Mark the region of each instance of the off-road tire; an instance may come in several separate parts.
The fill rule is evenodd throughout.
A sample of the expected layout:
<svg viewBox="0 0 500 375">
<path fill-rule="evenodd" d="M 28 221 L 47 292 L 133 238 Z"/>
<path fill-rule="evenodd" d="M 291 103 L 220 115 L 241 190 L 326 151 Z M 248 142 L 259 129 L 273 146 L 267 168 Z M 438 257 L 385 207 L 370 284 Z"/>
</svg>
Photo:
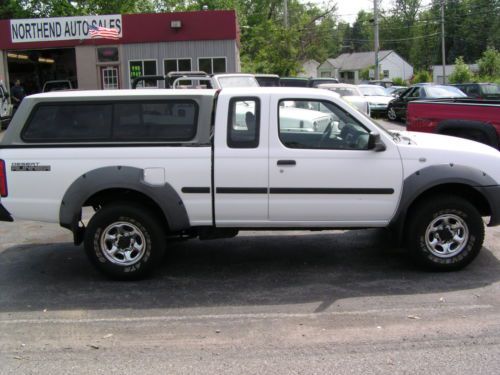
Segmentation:
<svg viewBox="0 0 500 375">
<path fill-rule="evenodd" d="M 480 214 L 476 208 L 466 200 L 460 197 L 451 195 L 440 195 L 419 204 L 416 208 L 409 212 L 409 218 L 406 229 L 406 240 L 407 246 L 413 258 L 421 265 L 428 269 L 442 271 L 452 271 L 462 269 L 474 260 L 481 250 L 485 235 L 484 224 Z M 446 247 L 440 246 L 436 236 L 436 232 L 439 240 L 450 238 L 447 243 L 454 243 L 455 238 L 463 238 L 461 246 L 450 247 L 449 254 L 438 254 L 446 251 Z M 436 229 L 443 227 L 442 231 Z"/>
<path fill-rule="evenodd" d="M 99 270 L 112 279 L 125 280 L 135 280 L 143 278 L 151 274 L 155 267 L 161 263 L 166 245 L 165 234 L 166 228 L 162 228 L 161 221 L 155 215 L 153 211 L 140 205 L 121 202 L 107 205 L 98 210 L 91 219 L 86 229 L 84 244 L 86 253 L 90 260 Z M 113 240 L 105 240 L 106 236 L 116 232 L 122 231 L 126 234 L 119 236 L 123 237 L 132 233 L 131 237 L 138 238 L 133 243 L 126 239 L 123 240 L 128 242 L 118 248 L 133 248 L 127 260 L 124 254 L 120 260 L 118 255 L 112 255 L 108 248 L 114 244 Z M 140 251 L 135 251 L 134 243 L 138 244 Z M 138 259 L 133 260 L 132 254 Z M 130 264 L 121 264 L 126 262 Z"/>
</svg>

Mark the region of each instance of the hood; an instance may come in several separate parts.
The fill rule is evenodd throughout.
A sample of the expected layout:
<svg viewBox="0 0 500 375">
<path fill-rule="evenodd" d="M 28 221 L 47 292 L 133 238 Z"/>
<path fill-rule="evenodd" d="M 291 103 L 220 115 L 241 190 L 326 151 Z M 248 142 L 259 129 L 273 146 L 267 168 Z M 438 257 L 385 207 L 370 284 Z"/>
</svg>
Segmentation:
<svg viewBox="0 0 500 375">
<path fill-rule="evenodd" d="M 494 148 L 478 142 L 456 137 L 427 133 L 402 131 L 397 133 L 400 135 L 401 140 L 397 143 L 402 157 L 406 164 L 405 171 L 405 175 L 409 175 L 422 168 L 429 165 L 444 164 L 453 164 L 466 166 L 483 171 L 492 177 L 500 184 L 500 151 Z"/>
<path fill-rule="evenodd" d="M 382 104 L 386 105 L 387 104 L 392 100 L 395 98 L 391 96 L 365 96 L 365 98 L 369 103 L 376 104 Z"/>
</svg>

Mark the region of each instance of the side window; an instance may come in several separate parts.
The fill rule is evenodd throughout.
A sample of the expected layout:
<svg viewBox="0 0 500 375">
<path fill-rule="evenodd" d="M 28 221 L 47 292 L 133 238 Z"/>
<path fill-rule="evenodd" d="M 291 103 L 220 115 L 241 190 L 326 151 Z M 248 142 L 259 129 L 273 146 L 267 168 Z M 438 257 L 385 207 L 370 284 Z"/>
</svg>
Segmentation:
<svg viewBox="0 0 500 375">
<path fill-rule="evenodd" d="M 176 100 L 174 101 L 165 101 L 122 103 L 114 104 L 114 118 L 113 139 L 133 141 L 155 141 L 159 140 L 168 141 L 185 141 L 193 139 L 196 134 L 197 124 L 197 104 L 193 101 L 184 101 Z"/>
<path fill-rule="evenodd" d="M 470 85 L 467 89 L 467 95 L 472 97 L 476 97 L 480 96 L 479 87 L 479 86 L 474 85 Z"/>
<path fill-rule="evenodd" d="M 86 104 L 41 105 L 36 108 L 23 132 L 22 137 L 25 141 L 30 142 L 75 141 L 97 141 L 109 139 L 111 135 L 112 113 L 112 105 L 92 103 Z"/>
<path fill-rule="evenodd" d="M 412 97 L 412 95 L 415 91 L 416 90 L 418 89 L 416 88 L 411 88 L 409 89 L 402 94 L 401 97 L 406 98 Z"/>
<path fill-rule="evenodd" d="M 230 101 L 228 117 L 228 122 L 227 143 L 230 148 L 257 148 L 259 144 L 260 120 L 260 102 L 258 98 L 234 98 Z"/>
<path fill-rule="evenodd" d="M 426 98 L 424 97 L 426 97 L 426 93 L 424 88 L 420 88 L 418 97 Z"/>
<path fill-rule="evenodd" d="M 323 101 L 299 100 L 291 99 L 280 101 L 279 108 L 279 136 L 282 143 L 289 148 L 312 149 L 349 150 L 368 150 L 369 131 L 349 114 L 331 102 Z"/>
<path fill-rule="evenodd" d="M 411 94 L 408 96 L 412 98 L 417 98 L 421 96 L 420 92 L 423 91 L 423 88 L 415 88 Z"/>
</svg>

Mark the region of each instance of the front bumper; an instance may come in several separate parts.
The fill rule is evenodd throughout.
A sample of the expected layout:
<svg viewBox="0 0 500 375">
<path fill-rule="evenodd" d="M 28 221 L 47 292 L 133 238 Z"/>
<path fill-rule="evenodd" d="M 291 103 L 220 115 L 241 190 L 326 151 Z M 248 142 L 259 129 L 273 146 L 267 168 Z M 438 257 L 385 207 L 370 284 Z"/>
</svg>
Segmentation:
<svg viewBox="0 0 500 375">
<path fill-rule="evenodd" d="M 370 112 L 373 114 L 383 114 L 387 113 L 388 107 L 387 105 L 373 104 L 369 104 Z"/>
<path fill-rule="evenodd" d="M 500 225 L 500 186 L 490 186 L 486 187 L 480 187 L 479 189 L 481 193 L 485 196 L 488 201 L 491 211 L 491 216 L 490 221 L 488 225 L 489 227 L 496 226 Z"/>
<path fill-rule="evenodd" d="M 0 202 L 0 221 L 13 222 L 14 220 L 8 211 L 4 208 L 2 204 Z"/>
</svg>

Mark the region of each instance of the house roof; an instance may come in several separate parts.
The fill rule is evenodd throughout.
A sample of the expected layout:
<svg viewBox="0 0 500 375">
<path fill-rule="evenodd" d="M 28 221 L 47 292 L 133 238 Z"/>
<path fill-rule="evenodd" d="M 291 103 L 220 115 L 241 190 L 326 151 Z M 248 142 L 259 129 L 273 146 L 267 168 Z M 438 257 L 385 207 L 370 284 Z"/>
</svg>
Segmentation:
<svg viewBox="0 0 500 375">
<path fill-rule="evenodd" d="M 375 52 L 371 51 L 371 52 L 348 53 L 340 54 L 337 58 L 333 59 L 327 59 L 327 62 L 337 69 L 342 70 L 360 70 L 368 68 L 374 65 L 375 57 Z M 379 61 L 381 61 L 389 55 L 394 52 L 393 50 L 380 50 L 379 53 Z"/>
</svg>

